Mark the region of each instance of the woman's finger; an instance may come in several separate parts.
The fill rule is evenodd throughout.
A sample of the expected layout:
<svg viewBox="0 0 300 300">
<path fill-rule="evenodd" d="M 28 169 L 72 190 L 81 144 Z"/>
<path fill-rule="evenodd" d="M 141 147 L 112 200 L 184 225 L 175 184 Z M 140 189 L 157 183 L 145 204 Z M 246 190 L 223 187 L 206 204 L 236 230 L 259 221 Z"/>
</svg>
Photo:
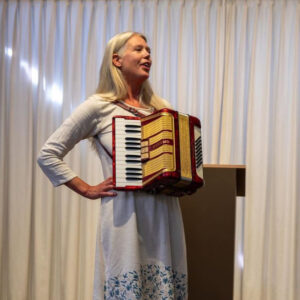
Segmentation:
<svg viewBox="0 0 300 300">
<path fill-rule="evenodd" d="M 106 182 L 111 182 L 112 183 L 113 182 L 113 178 L 111 177 L 110 177 L 105 180 L 103 181 Z"/>
<path fill-rule="evenodd" d="M 103 187 L 103 191 L 108 191 L 113 189 L 115 187 L 112 185 L 108 185 Z"/>
<path fill-rule="evenodd" d="M 100 195 L 100 197 L 103 197 L 101 198 L 106 197 L 112 197 L 117 195 L 117 193 L 115 192 L 101 192 Z"/>
</svg>

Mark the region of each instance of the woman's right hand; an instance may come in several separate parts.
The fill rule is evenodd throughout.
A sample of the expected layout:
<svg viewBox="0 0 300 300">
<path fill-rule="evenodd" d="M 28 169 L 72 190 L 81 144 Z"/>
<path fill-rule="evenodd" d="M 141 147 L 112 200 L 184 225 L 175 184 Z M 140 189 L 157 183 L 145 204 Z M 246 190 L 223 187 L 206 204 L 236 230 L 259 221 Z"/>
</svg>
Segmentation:
<svg viewBox="0 0 300 300">
<path fill-rule="evenodd" d="M 101 183 L 97 185 L 93 186 L 88 185 L 88 184 L 78 177 L 76 177 L 64 184 L 74 191 L 83 196 L 89 199 L 93 200 L 105 197 L 113 197 L 117 195 L 116 191 L 112 191 L 113 189 L 113 182 L 112 177 L 110 177 L 105 180 Z"/>
<path fill-rule="evenodd" d="M 94 186 L 89 186 L 85 197 L 86 197 L 93 200 L 105 197 L 113 197 L 117 195 L 118 194 L 114 191 L 110 191 L 113 190 L 113 181 L 112 177 L 110 177 L 106 179 L 106 180 L 99 184 Z"/>
</svg>

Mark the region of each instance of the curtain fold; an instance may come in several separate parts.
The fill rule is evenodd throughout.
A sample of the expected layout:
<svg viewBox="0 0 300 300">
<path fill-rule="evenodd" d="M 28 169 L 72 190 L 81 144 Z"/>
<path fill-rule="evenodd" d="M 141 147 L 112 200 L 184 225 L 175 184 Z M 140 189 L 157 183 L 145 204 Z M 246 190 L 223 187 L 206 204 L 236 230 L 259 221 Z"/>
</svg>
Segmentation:
<svg viewBox="0 0 300 300">
<path fill-rule="evenodd" d="M 235 300 L 300 300 L 300 246 L 299 241 L 300 153 L 300 2 L 296 0 L 148 0 L 130 0 L 20 1 L 0 1 L 0 36 L 0 222 L 0 298 L 5 300 L 34 299 L 72 300 L 92 299 L 97 218 L 99 214 L 99 201 L 91 201 L 78 196 L 64 187 L 53 188 L 36 164 L 37 153 L 48 137 L 77 106 L 96 90 L 101 61 L 107 41 L 118 32 L 130 30 L 144 32 L 152 49 L 153 67 L 151 71 L 151 83 L 157 94 L 169 100 L 175 109 L 197 116 L 201 119 L 203 129 L 204 163 L 247 164 L 247 184 L 243 241 L 244 253 L 239 253 L 241 278 L 235 292 Z M 100 162 L 86 141 L 76 146 L 65 159 L 82 178 L 91 184 L 97 184 L 103 179 Z"/>
<path fill-rule="evenodd" d="M 292 1 L 282 2 L 262 3 L 260 10 L 256 11 L 256 42 L 252 47 L 253 58 L 248 119 L 257 121 L 248 127 L 247 158 L 249 174 L 259 174 L 259 180 L 253 176 L 249 177 L 247 184 L 247 195 L 252 201 L 246 201 L 245 257 L 245 265 L 243 294 L 246 299 L 299 299 L 299 245 L 298 241 L 299 231 L 299 190 L 298 186 L 299 178 L 299 85 L 299 2 Z"/>
</svg>

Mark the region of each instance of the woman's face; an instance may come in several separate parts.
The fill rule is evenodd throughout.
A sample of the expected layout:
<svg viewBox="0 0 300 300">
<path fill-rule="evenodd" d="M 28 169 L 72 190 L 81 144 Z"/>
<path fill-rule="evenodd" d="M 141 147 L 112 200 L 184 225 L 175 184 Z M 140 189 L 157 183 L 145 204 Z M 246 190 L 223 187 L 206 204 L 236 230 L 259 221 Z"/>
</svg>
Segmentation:
<svg viewBox="0 0 300 300">
<path fill-rule="evenodd" d="M 119 67 L 123 75 L 128 83 L 133 82 L 131 81 L 138 82 L 142 82 L 148 79 L 152 61 L 151 62 L 150 49 L 146 41 L 142 37 L 135 35 L 129 39 L 125 45 L 124 49 L 120 55 L 114 54 L 113 58 L 113 62 L 115 66 Z"/>
</svg>

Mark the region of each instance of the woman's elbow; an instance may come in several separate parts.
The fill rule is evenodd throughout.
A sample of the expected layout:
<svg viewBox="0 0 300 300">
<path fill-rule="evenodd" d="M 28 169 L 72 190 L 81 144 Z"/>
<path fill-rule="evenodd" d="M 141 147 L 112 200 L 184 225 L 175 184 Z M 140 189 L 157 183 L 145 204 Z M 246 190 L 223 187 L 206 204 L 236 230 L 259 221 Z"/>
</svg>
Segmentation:
<svg viewBox="0 0 300 300">
<path fill-rule="evenodd" d="M 42 167 L 44 165 L 45 157 L 44 159 L 44 154 L 42 150 L 41 149 L 37 157 L 37 162 L 40 167 Z"/>
</svg>

